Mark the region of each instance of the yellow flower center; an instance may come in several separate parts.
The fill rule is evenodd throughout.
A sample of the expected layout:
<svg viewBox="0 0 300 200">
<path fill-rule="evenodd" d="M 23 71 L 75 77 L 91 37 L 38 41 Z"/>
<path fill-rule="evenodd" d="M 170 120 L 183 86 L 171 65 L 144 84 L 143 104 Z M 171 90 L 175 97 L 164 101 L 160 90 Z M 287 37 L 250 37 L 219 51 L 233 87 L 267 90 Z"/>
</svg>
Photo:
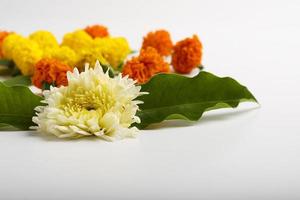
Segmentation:
<svg viewBox="0 0 300 200">
<path fill-rule="evenodd" d="M 101 86 L 103 87 L 97 87 L 96 89 L 92 90 L 87 90 L 82 87 L 78 87 L 77 90 L 72 92 L 67 95 L 66 96 L 61 103 L 61 107 L 68 116 L 75 116 L 83 114 L 87 114 L 89 112 L 95 112 L 95 111 L 101 116 L 103 116 L 109 109 L 113 107 L 115 103 L 115 99 L 111 91 L 108 90 L 108 88 Z"/>
</svg>

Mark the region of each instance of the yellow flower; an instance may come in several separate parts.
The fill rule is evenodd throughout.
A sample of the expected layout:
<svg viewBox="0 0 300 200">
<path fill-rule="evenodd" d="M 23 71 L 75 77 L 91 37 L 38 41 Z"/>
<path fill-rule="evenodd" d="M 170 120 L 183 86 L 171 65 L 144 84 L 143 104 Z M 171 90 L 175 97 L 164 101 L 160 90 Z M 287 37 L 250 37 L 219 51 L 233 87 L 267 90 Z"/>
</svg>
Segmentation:
<svg viewBox="0 0 300 200">
<path fill-rule="evenodd" d="M 125 59 L 130 52 L 131 50 L 128 43 L 126 39 L 122 37 L 113 37 L 115 38 L 110 37 L 107 37 L 103 38 L 96 38 L 94 41 L 94 48 L 99 48 L 99 49 L 102 53 L 103 56 L 112 67 L 116 69 L 122 64 Z"/>
<path fill-rule="evenodd" d="M 8 59 L 12 59 L 14 50 L 14 48 L 18 46 L 18 42 L 19 43 L 25 39 L 20 35 L 14 33 L 9 35 L 3 40 L 2 48 L 3 56 Z"/>
<path fill-rule="evenodd" d="M 78 53 L 79 55 L 79 61 L 76 65 L 76 66 L 81 72 L 84 67 L 86 63 L 90 63 L 93 67 L 98 60 L 102 65 L 109 65 L 109 64 L 105 58 L 103 57 L 102 52 L 100 48 L 91 48 L 89 49 L 83 49 Z"/>
<path fill-rule="evenodd" d="M 3 52 L 5 57 L 13 60 L 17 66 L 20 70 L 22 74 L 27 75 L 32 75 L 34 70 L 34 66 L 36 62 L 37 62 L 41 59 L 43 55 L 42 51 L 37 43 L 31 40 L 22 37 L 22 36 L 14 34 L 11 34 L 4 40 L 3 45 Z"/>
<path fill-rule="evenodd" d="M 83 48 L 84 49 L 88 49 L 91 48 L 93 41 L 92 37 L 83 30 L 80 30 L 64 35 L 63 39 L 62 46 L 67 46 L 74 50 L 76 52 L 81 52 Z"/>
<path fill-rule="evenodd" d="M 40 47 L 43 51 L 43 58 L 51 58 L 59 60 L 64 63 L 72 67 L 76 67 L 74 66 L 79 62 L 80 58 L 79 57 L 74 50 L 67 46 L 59 46 L 59 45 L 56 39 L 52 33 L 47 31 L 37 31 L 35 32 L 29 36 L 29 39 L 34 41 L 38 43 Z M 74 35 L 78 35 L 76 32 Z M 76 37 L 74 40 L 76 41 Z"/>
<path fill-rule="evenodd" d="M 90 63 L 93 67 L 96 62 L 98 60 L 99 60 L 101 64 L 105 65 L 109 64 L 103 56 L 101 48 L 97 47 L 94 46 L 94 41 L 90 35 L 88 34 L 83 30 L 79 30 L 72 33 L 69 33 L 64 36 L 62 44 L 62 47 L 68 47 L 75 51 L 77 55 L 77 62 L 75 65 L 81 72 L 85 64 Z"/>
<path fill-rule="evenodd" d="M 136 136 L 138 128 L 129 126 L 134 123 L 139 123 L 140 119 L 136 115 L 140 101 L 134 101 L 135 98 L 143 94 L 140 91 L 141 87 L 135 85 L 135 82 L 127 77 L 117 76 L 111 79 L 108 74 L 104 73 L 99 63 L 97 63 L 94 69 L 86 67 L 85 71 L 81 73 L 75 68 L 73 73 L 68 72 L 67 76 L 68 80 L 68 86 L 62 86 L 58 88 L 54 87 L 44 92 L 46 106 L 40 106 L 36 108 L 37 116 L 33 118 L 33 122 L 37 124 L 37 127 L 32 127 L 43 133 L 53 134 L 61 138 L 77 138 L 85 136 L 97 136 L 106 140 L 112 141 L 113 140 Z"/>
<path fill-rule="evenodd" d="M 55 37 L 51 32 L 45 31 L 37 31 L 33 33 L 29 36 L 29 39 L 35 41 L 40 47 L 40 48 L 44 50 L 48 48 L 57 48 L 59 45 Z"/>
<path fill-rule="evenodd" d="M 58 50 L 54 52 L 53 58 L 55 58 L 64 62 L 68 65 L 74 68 L 78 62 L 80 58 L 79 57 L 75 52 L 75 51 L 70 48 L 66 46 L 61 46 L 63 47 L 58 48 Z"/>
<path fill-rule="evenodd" d="M 64 63 L 72 67 L 72 68 L 76 67 L 76 66 L 80 60 L 80 58 L 78 54 L 73 50 L 70 48 L 66 46 L 60 46 L 62 47 L 50 48 L 44 50 L 44 53 L 43 58 L 53 58 L 59 60 Z"/>
<path fill-rule="evenodd" d="M 76 66 L 81 70 L 86 62 L 93 64 L 98 60 L 105 65 L 109 65 L 116 69 L 122 64 L 124 60 L 130 52 L 131 50 L 128 43 L 126 39 L 121 37 L 112 38 L 108 37 L 102 38 L 96 38 L 94 39 L 88 34 L 83 30 L 78 30 L 71 33 L 66 34 L 63 39 L 62 46 L 67 46 L 74 50 L 78 54 L 79 58 L 79 62 Z"/>
</svg>

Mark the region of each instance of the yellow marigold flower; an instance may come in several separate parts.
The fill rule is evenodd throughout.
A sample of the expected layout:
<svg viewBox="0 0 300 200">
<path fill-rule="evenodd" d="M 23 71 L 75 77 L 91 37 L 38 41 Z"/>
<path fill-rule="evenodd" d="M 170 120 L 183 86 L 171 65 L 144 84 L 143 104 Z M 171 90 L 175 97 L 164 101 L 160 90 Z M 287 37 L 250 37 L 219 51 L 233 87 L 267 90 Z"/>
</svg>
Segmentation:
<svg viewBox="0 0 300 200">
<path fill-rule="evenodd" d="M 54 48 L 58 47 L 59 45 L 55 37 L 51 32 L 47 31 L 40 30 L 42 31 L 37 31 L 33 33 L 29 36 L 29 39 L 34 41 L 39 45 L 41 49 Z"/>
<path fill-rule="evenodd" d="M 70 33 L 66 34 L 63 39 L 62 46 L 62 47 L 66 46 L 70 48 L 76 52 L 77 56 L 77 60 L 76 64 L 73 64 L 80 70 L 82 70 L 86 62 L 87 63 L 91 63 L 92 65 L 95 64 L 96 60 L 98 60 L 103 64 L 107 64 L 107 62 L 103 57 L 101 52 L 97 49 L 93 47 L 93 43 L 94 41 L 90 35 L 83 30 L 77 30 L 77 31 Z"/>
<path fill-rule="evenodd" d="M 18 45 L 20 42 L 24 40 L 24 38 L 20 35 L 14 33 L 9 35 L 3 40 L 2 47 L 2 52 L 4 57 L 8 59 L 12 59 L 14 50 Z"/>
<path fill-rule="evenodd" d="M 80 30 L 64 35 L 63 39 L 62 46 L 67 46 L 74 50 L 74 51 L 79 52 L 83 49 L 86 49 L 91 48 L 92 44 L 93 44 L 93 40 L 91 36 L 83 30 Z"/>
<path fill-rule="evenodd" d="M 13 53 L 12 58 L 16 65 L 20 70 L 22 74 L 27 75 L 32 75 L 34 71 L 34 65 L 41 59 L 43 55 L 42 51 L 37 43 L 28 39 L 23 40 L 16 44 L 18 45 L 13 49 Z"/>
<path fill-rule="evenodd" d="M 121 37 L 113 38 L 108 37 L 102 38 L 97 38 L 93 39 L 90 35 L 83 30 L 79 30 L 72 33 L 66 34 L 63 39 L 62 46 L 67 46 L 74 50 L 78 54 L 79 58 L 79 62 L 76 66 L 81 70 L 85 63 L 89 63 L 93 66 L 98 59 L 103 65 L 110 65 L 115 68 L 119 66 L 130 52 L 131 51 L 128 43 L 126 39 Z"/>
<path fill-rule="evenodd" d="M 96 38 L 94 41 L 94 45 L 96 48 L 100 48 L 100 51 L 102 51 L 102 55 L 113 68 L 117 69 L 131 51 L 131 50 L 128 43 L 126 39 L 122 37 L 118 37 L 110 38 L 112 37 L 107 37 L 105 38 Z"/>
<path fill-rule="evenodd" d="M 106 73 L 104 73 L 99 63 L 97 63 L 94 69 L 86 67 L 85 71 L 81 73 L 75 68 L 73 73 L 67 71 L 68 86 L 54 87 L 44 91 L 45 100 L 43 101 L 45 105 L 36 107 L 37 115 L 31 120 L 38 125 L 30 128 L 37 129 L 40 133 L 52 134 L 60 138 L 76 138 L 90 136 L 95 136 L 110 141 L 136 136 L 138 129 L 130 126 L 134 123 L 139 123 L 140 119 L 136 114 L 139 104 L 143 102 L 134 99 L 145 93 L 140 92 L 141 87 L 135 85 L 134 81 L 128 77 L 116 76 L 112 78 Z"/>
<path fill-rule="evenodd" d="M 22 74 L 27 75 L 32 75 L 34 70 L 34 65 L 42 58 L 43 54 L 43 53 L 38 44 L 34 41 L 25 38 L 19 35 L 15 34 L 10 34 L 12 35 L 7 36 L 3 42 L 2 50 L 5 57 L 11 59 L 15 62 L 17 66 L 20 70 Z"/>
<path fill-rule="evenodd" d="M 80 71 L 82 71 L 86 63 L 88 63 L 94 66 L 97 60 L 103 65 L 109 65 L 108 61 L 103 57 L 103 53 L 101 49 L 102 48 L 98 48 L 94 47 L 96 48 L 82 49 L 78 54 L 79 60 L 76 66 Z"/>
<path fill-rule="evenodd" d="M 80 58 L 79 57 L 74 50 L 66 46 L 61 46 L 63 47 L 60 47 L 52 49 L 51 55 L 50 57 L 58 60 L 72 67 L 73 68 L 77 66 L 75 65 L 79 62 Z"/>
</svg>

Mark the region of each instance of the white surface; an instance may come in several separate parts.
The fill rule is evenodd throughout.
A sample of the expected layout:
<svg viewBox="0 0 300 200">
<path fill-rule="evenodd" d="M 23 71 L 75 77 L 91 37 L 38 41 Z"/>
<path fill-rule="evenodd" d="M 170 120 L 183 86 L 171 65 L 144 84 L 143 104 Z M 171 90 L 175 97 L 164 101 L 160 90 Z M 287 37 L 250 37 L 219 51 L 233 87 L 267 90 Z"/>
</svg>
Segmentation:
<svg viewBox="0 0 300 200">
<path fill-rule="evenodd" d="M 182 199 L 273 199 L 300 199 L 300 125 L 299 120 L 300 94 L 299 90 L 300 82 L 300 42 L 299 1 L 173 1 L 76 1 L 27 1 L 1 0 L 0 28 L 8 29 L 25 34 L 41 28 L 50 30 L 60 37 L 66 32 L 95 23 L 102 23 L 109 27 L 113 35 L 123 35 L 128 38 L 133 48 L 138 49 L 144 34 L 153 29 L 166 28 L 172 33 L 174 41 L 198 33 L 204 45 L 204 64 L 207 70 L 222 76 L 232 76 L 248 87 L 254 93 L 261 104 L 260 108 L 252 104 L 244 104 L 236 110 L 227 110 L 205 114 L 202 120 L 193 124 L 182 122 L 170 122 L 155 126 L 151 130 L 141 131 L 139 138 L 110 143 L 95 139 L 68 141 L 45 138 L 33 132 L 0 132 L 0 199 Z"/>
</svg>

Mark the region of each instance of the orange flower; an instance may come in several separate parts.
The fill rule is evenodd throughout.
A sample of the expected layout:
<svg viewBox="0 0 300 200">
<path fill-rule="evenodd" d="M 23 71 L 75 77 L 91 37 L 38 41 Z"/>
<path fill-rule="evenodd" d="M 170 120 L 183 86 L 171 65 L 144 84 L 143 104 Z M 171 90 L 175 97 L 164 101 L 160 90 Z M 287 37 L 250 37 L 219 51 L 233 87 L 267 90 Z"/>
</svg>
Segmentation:
<svg viewBox="0 0 300 200">
<path fill-rule="evenodd" d="M 35 64 L 35 68 L 33 77 L 32 78 L 32 82 L 36 87 L 41 88 L 43 87 L 43 83 L 53 84 L 56 86 L 65 86 L 68 84 L 67 77 L 66 75 L 67 71 L 72 71 L 71 67 L 58 60 L 54 59 L 44 58 Z"/>
<path fill-rule="evenodd" d="M 158 73 L 166 72 L 170 72 L 169 66 L 170 65 L 163 60 L 163 59 L 154 48 L 150 47 L 149 47 L 145 49 L 142 49 L 139 56 L 137 57 L 132 58 L 131 60 L 127 61 L 123 68 L 122 75 L 127 75 L 131 78 L 135 79 L 139 83 L 144 83 L 149 80 L 152 76 Z"/>
<path fill-rule="evenodd" d="M 201 63 L 202 55 L 202 45 L 197 36 L 195 35 L 194 34 L 193 38 L 187 38 L 181 41 L 177 42 L 175 46 L 174 47 L 174 51 L 172 55 L 172 60 L 171 62 L 175 71 L 179 73 L 187 73 L 191 72 L 194 68 L 198 67 Z"/>
<path fill-rule="evenodd" d="M 146 65 L 143 64 L 145 63 L 141 63 L 138 57 L 134 57 L 134 58 L 126 62 L 122 71 L 123 76 L 127 75 L 131 78 L 135 79 L 139 83 L 143 83 L 147 81 L 152 75 Z"/>
<path fill-rule="evenodd" d="M 86 33 L 88 33 L 91 37 L 95 38 L 100 37 L 100 38 L 109 36 L 109 33 L 106 27 L 105 26 L 97 25 L 92 25 L 94 26 L 89 26 L 84 29 Z"/>
<path fill-rule="evenodd" d="M 10 32 L 4 31 L 0 31 L 0 58 L 3 58 L 2 45 L 3 42 L 6 37 L 10 34 L 12 33 Z"/>
<path fill-rule="evenodd" d="M 142 48 L 142 49 L 146 49 L 148 47 L 152 47 L 156 49 L 160 55 L 165 56 L 167 56 L 171 54 L 173 46 L 173 44 L 171 40 L 170 35 L 166 30 L 160 30 L 153 32 L 149 32 L 146 37 L 145 36 L 143 41 Z"/>
</svg>

